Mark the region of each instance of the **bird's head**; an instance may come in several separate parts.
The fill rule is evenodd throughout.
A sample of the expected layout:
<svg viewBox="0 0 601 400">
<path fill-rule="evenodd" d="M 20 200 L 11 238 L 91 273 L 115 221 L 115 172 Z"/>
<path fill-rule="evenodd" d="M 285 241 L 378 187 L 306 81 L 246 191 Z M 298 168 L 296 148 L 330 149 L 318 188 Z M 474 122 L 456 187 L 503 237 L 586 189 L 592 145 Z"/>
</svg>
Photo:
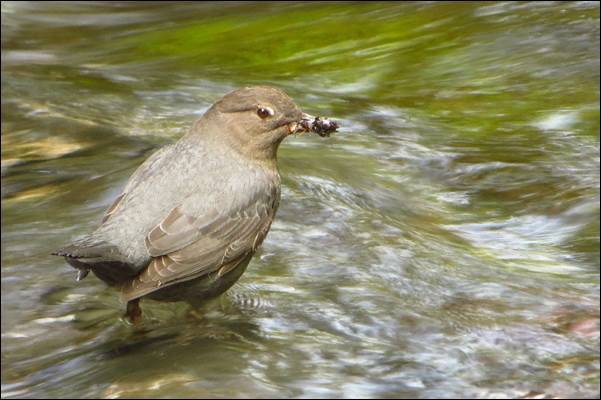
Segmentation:
<svg viewBox="0 0 601 400">
<path fill-rule="evenodd" d="M 258 86 L 238 89 L 227 94 L 213 105 L 194 126 L 190 134 L 205 137 L 209 140 L 223 142 L 245 157 L 255 160 L 275 161 L 278 147 L 282 140 L 292 133 L 297 132 L 303 119 L 307 117 L 287 94 L 281 90 L 272 87 Z"/>
</svg>

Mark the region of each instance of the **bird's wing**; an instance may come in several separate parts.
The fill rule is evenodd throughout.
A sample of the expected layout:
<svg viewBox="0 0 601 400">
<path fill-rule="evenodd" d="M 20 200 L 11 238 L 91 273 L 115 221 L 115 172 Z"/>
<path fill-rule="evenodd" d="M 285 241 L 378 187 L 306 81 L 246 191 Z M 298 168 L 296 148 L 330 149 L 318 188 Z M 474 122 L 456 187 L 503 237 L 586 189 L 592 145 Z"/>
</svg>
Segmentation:
<svg viewBox="0 0 601 400">
<path fill-rule="evenodd" d="M 190 210 L 185 203 L 171 210 L 161 223 L 151 230 L 146 238 L 146 245 L 153 259 L 147 268 L 134 279 L 126 283 L 122 289 L 123 300 L 130 301 L 162 288 L 196 278 L 214 272 L 216 278 L 230 271 L 243 259 L 256 250 L 266 236 L 274 216 L 279 198 L 279 193 L 275 187 L 269 190 L 256 192 L 250 199 L 240 204 L 233 203 L 223 209 L 215 207 L 201 216 L 194 216 L 184 210 Z M 193 195 L 187 202 L 195 201 Z"/>
</svg>

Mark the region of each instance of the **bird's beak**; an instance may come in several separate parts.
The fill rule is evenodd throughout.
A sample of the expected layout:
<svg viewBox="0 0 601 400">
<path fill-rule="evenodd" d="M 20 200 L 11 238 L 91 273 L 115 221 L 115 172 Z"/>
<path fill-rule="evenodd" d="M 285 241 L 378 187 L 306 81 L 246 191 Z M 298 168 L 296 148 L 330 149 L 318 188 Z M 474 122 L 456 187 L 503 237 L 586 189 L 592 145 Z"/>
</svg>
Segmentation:
<svg viewBox="0 0 601 400">
<path fill-rule="evenodd" d="M 292 122 L 288 124 L 288 129 L 289 135 L 291 135 L 297 133 L 299 128 L 299 123 L 297 122 Z"/>
</svg>

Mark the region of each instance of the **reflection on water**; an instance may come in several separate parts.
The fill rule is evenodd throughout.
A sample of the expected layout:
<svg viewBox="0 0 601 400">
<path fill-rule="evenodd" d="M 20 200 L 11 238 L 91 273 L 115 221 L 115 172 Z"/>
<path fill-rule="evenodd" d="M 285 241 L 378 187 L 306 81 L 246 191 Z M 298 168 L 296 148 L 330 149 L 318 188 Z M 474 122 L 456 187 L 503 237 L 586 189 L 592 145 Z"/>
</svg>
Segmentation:
<svg viewBox="0 0 601 400">
<path fill-rule="evenodd" d="M 599 396 L 599 5 L 593 2 L 551 3 L 270 4 L 114 3 L 2 3 L 2 397 L 306 397 Z M 47 253 L 94 226 L 133 170 L 157 147 L 177 139 L 212 102 L 231 89 L 252 83 L 282 86 L 306 111 L 338 118 L 344 129 L 327 140 L 310 137 L 290 138 L 281 148 L 279 157 L 284 186 L 281 208 L 265 244 L 236 288 L 193 313 L 186 305 L 146 302 L 147 318 L 137 330 L 119 320 L 123 307 L 115 294 L 93 278 L 75 284 L 73 269 Z"/>
</svg>

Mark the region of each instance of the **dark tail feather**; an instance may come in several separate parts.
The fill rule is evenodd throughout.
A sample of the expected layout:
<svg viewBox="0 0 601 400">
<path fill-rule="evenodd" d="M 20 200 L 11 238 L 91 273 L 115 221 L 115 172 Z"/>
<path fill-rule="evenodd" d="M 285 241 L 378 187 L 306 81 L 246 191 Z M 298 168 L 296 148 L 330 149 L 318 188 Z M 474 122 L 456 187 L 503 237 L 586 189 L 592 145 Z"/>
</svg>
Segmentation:
<svg viewBox="0 0 601 400">
<path fill-rule="evenodd" d="M 111 245 L 101 242 L 94 242 L 91 237 L 86 237 L 62 248 L 50 254 L 64 257 L 67 263 L 78 270 L 77 281 L 84 279 L 88 274 L 90 270 L 99 278 L 108 284 L 112 286 L 133 278 L 136 274 L 131 265 L 120 260 L 118 249 Z"/>
<path fill-rule="evenodd" d="M 75 259 L 103 259 L 108 260 L 118 258 L 118 252 L 117 248 L 102 241 L 95 241 L 92 236 L 87 236 L 73 243 L 63 247 L 51 253 L 51 255 L 62 256 Z"/>
</svg>

